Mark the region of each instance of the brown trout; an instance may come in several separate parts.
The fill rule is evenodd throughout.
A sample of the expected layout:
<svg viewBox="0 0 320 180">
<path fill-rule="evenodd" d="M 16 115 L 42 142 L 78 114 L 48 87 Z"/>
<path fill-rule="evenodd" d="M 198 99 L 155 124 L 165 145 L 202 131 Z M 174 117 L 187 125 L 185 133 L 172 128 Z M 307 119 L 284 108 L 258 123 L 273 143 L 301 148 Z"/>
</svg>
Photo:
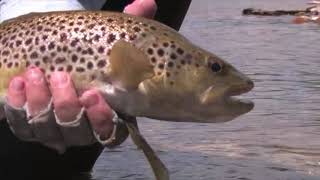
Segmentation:
<svg viewBox="0 0 320 180">
<path fill-rule="evenodd" d="M 50 79 L 50 74 L 55 71 L 65 71 L 70 73 L 79 94 L 92 87 L 99 89 L 110 106 L 118 112 L 133 117 L 145 117 L 168 121 L 195 122 L 211 123 L 228 121 L 248 112 L 253 108 L 253 102 L 237 99 L 233 97 L 247 92 L 253 88 L 253 82 L 230 64 L 213 54 L 196 46 L 174 30 L 158 22 L 152 20 L 119 13 L 92 11 L 70 11 L 64 12 L 34 13 L 6 21 L 0 25 L 0 95 L 2 103 L 6 94 L 8 83 L 12 77 L 24 72 L 28 66 L 38 66 Z M 144 151 L 147 145 L 135 127 L 128 126 L 132 136 L 139 137 L 134 140 Z M 160 175 L 155 172 L 157 179 L 168 179 L 168 175 Z M 152 165 L 154 159 L 145 152 L 155 171 L 156 167 Z"/>
</svg>

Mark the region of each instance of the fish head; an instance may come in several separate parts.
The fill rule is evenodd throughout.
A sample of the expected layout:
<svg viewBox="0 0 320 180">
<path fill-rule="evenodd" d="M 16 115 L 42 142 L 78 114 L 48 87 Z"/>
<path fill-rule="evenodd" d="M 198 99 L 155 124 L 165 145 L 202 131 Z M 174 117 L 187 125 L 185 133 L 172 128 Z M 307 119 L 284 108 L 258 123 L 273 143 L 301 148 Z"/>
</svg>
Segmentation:
<svg viewBox="0 0 320 180">
<path fill-rule="evenodd" d="M 155 74 L 153 78 L 145 80 L 141 85 L 141 89 L 149 97 L 149 113 L 152 112 L 149 117 L 171 121 L 209 122 L 223 122 L 231 120 L 238 116 L 246 113 L 253 109 L 254 105 L 251 101 L 244 100 L 234 97 L 250 91 L 254 86 L 254 82 L 230 64 L 217 56 L 202 49 L 191 47 L 187 48 L 182 45 L 175 44 L 181 49 L 175 51 L 184 51 L 183 55 L 172 58 L 172 53 L 167 53 L 167 59 L 155 65 Z"/>
</svg>

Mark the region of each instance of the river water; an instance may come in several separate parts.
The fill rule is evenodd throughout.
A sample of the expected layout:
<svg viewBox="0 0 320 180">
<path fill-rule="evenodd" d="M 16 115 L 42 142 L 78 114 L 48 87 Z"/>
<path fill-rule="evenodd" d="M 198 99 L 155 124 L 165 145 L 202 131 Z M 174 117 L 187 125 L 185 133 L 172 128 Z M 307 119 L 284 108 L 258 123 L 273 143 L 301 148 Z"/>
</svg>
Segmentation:
<svg viewBox="0 0 320 180">
<path fill-rule="evenodd" d="M 249 75 L 255 82 L 255 88 L 245 97 L 252 99 L 255 103 L 255 108 L 249 113 L 230 122 L 219 124 L 205 124 L 164 122 L 146 119 L 140 120 L 140 129 L 146 138 L 167 166 L 173 180 L 303 180 L 320 180 L 320 26 L 315 24 L 294 25 L 289 22 L 294 18 L 289 16 L 273 17 L 245 17 L 240 14 L 243 8 L 253 7 L 267 9 L 306 9 L 305 0 L 228 0 L 224 1 L 204 0 L 194 0 L 181 30 L 183 34 L 196 44 L 209 50 L 231 63 L 243 72 Z M 115 151 L 106 149 L 97 162 L 94 168 L 91 179 L 95 180 L 114 179 L 154 179 L 152 172 L 142 153 L 136 149 L 131 140 L 130 138 Z"/>
</svg>

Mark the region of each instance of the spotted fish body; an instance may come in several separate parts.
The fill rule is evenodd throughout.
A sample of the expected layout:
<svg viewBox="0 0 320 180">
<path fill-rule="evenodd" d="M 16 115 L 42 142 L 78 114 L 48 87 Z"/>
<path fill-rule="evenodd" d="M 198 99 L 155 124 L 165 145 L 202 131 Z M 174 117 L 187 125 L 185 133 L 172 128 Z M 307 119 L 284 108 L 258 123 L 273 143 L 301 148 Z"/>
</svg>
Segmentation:
<svg viewBox="0 0 320 180">
<path fill-rule="evenodd" d="M 240 115 L 249 112 L 253 107 L 253 103 L 236 99 L 232 97 L 249 91 L 253 88 L 253 82 L 231 65 L 213 54 L 196 46 L 172 29 L 158 22 L 143 18 L 119 13 L 87 11 L 71 11 L 67 12 L 34 13 L 16 18 L 0 24 L 0 105 L 4 102 L 8 84 L 12 77 L 21 74 L 30 66 L 40 67 L 48 79 L 53 71 L 65 71 L 70 73 L 79 94 L 89 88 L 98 88 L 110 106 L 118 112 L 129 117 L 140 116 L 169 121 L 179 121 L 211 123 L 229 121 Z M 169 180 L 168 172 L 159 159 L 137 129 L 136 125 L 128 121 L 127 126 L 133 140 L 143 151 L 147 157 L 153 169 L 158 180 Z"/>
<path fill-rule="evenodd" d="M 119 13 L 92 11 L 71 11 L 65 12 L 34 13 L 6 21 L 0 25 L 0 97 L 4 97 L 7 89 L 8 83 L 12 77 L 25 71 L 27 67 L 32 65 L 41 68 L 48 78 L 53 71 L 66 71 L 71 74 L 77 89 L 80 94 L 86 89 L 93 87 L 101 89 L 108 103 L 116 110 L 132 116 L 143 116 L 157 119 L 179 121 L 218 122 L 230 120 L 252 109 L 253 103 L 236 100 L 230 96 L 242 94 L 252 89 L 253 85 L 252 81 L 229 64 L 213 54 L 194 45 L 174 30 L 162 24 L 152 20 Z"/>
</svg>

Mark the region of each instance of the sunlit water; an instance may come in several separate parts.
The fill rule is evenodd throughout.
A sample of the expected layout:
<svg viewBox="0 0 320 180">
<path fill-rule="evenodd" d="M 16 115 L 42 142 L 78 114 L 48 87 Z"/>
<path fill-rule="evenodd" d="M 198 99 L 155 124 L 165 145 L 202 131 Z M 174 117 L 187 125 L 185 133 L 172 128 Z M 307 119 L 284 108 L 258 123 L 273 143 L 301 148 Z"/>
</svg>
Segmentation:
<svg viewBox="0 0 320 180">
<path fill-rule="evenodd" d="M 231 63 L 236 67 L 250 76 L 255 82 L 256 87 L 246 97 L 254 100 L 256 106 L 253 111 L 231 122 L 219 124 L 205 124 L 164 122 L 145 119 L 140 120 L 140 129 L 149 142 L 157 152 L 169 169 L 173 180 L 214 180 L 283 180 L 320 179 L 320 26 L 314 24 L 296 25 L 289 23 L 293 18 L 288 16 L 276 17 L 245 17 L 240 15 L 243 8 L 253 7 L 267 9 L 301 9 L 306 7 L 304 0 L 229 0 L 225 1 L 203 0 L 195 0 L 182 27 L 181 32 L 195 43 L 213 52 Z M 142 153 L 136 149 L 129 138 L 121 147 L 113 151 L 106 150 L 97 161 L 91 179 L 153 179 L 153 174 Z"/>
</svg>

